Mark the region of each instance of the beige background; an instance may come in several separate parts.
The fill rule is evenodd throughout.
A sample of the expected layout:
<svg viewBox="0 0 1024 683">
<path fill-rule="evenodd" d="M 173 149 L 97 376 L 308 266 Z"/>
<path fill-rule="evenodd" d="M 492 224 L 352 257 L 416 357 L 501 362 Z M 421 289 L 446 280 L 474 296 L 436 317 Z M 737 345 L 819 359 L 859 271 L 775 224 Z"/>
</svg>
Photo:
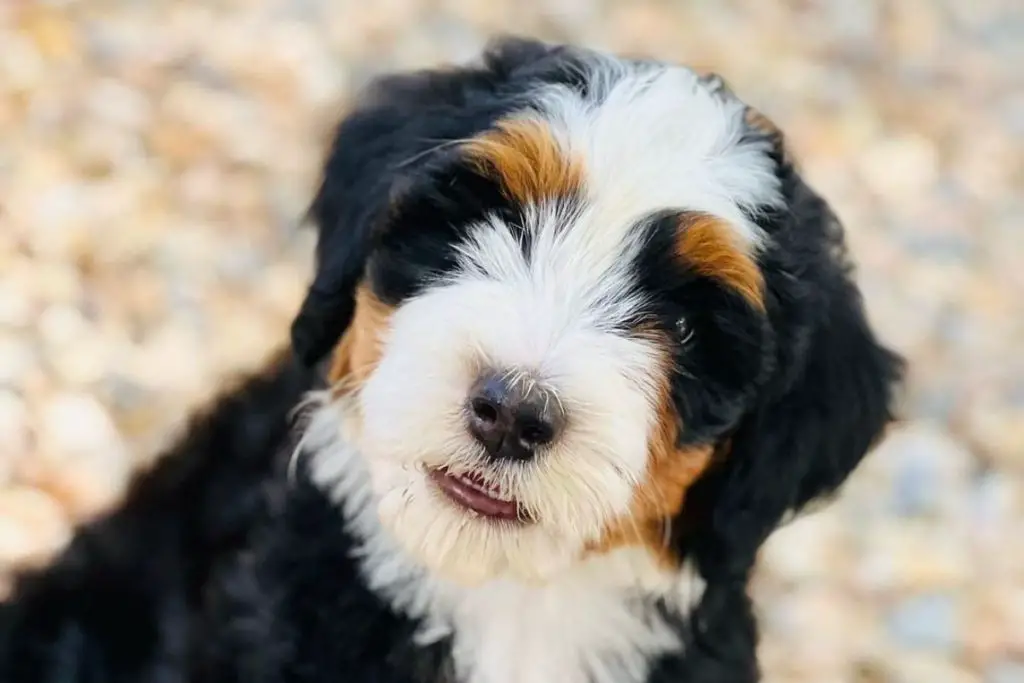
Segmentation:
<svg viewBox="0 0 1024 683">
<path fill-rule="evenodd" d="M 699 0 L 671 2 L 436 0 L 152 0 L 35 2 L 0 0 L 0 573 L 47 556 L 66 541 L 69 525 L 115 502 L 132 467 L 146 460 L 221 377 L 253 365 L 281 341 L 306 280 L 312 236 L 296 228 L 317 173 L 325 133 L 351 88 L 378 71 L 470 57 L 494 31 L 514 31 L 678 60 L 724 74 L 737 92 L 783 126 L 811 181 L 832 201 L 848 227 L 871 314 L 885 337 L 915 363 L 905 406 L 909 418 L 853 478 L 838 504 L 779 533 L 765 551 L 756 589 L 765 632 L 764 655 L 768 681 L 946 683 L 1024 681 L 1024 142 L 1024 5 L 1018 0 Z"/>
</svg>

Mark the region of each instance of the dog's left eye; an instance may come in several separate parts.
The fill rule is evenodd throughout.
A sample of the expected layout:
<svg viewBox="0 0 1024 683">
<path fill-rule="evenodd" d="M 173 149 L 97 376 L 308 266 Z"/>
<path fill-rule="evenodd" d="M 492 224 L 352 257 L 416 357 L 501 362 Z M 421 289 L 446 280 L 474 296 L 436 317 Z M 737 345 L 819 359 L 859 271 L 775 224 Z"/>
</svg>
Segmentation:
<svg viewBox="0 0 1024 683">
<path fill-rule="evenodd" d="M 692 340 L 694 333 L 686 317 L 679 317 L 676 322 L 676 329 L 681 345 L 685 346 Z"/>
</svg>

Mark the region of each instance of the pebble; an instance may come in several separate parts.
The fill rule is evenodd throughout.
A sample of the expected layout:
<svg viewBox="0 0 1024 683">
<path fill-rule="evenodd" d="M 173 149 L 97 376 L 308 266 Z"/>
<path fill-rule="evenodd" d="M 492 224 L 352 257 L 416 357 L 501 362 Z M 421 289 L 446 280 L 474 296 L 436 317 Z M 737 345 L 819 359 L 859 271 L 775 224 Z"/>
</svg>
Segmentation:
<svg viewBox="0 0 1024 683">
<path fill-rule="evenodd" d="M 990 458 L 1018 472 L 1024 466 L 1024 406 L 1008 404 L 1005 399 L 987 392 L 978 396 L 969 406 L 966 411 L 966 420 L 968 432 Z"/>
<path fill-rule="evenodd" d="M 1018 683 L 1024 680 L 1024 661 L 998 660 L 989 665 L 986 669 L 985 674 L 984 683 Z"/>
<path fill-rule="evenodd" d="M 29 412 L 23 401 L 14 391 L 0 390 L 0 487 L 5 486 L 9 483 L 17 462 L 28 454 L 31 443 L 31 437 L 29 427 Z"/>
<path fill-rule="evenodd" d="M 118 499 L 126 486 L 131 470 L 130 455 L 112 419 L 106 409 L 90 394 L 65 392 L 55 395 L 42 409 L 39 428 L 40 456 L 31 466 L 32 478 L 40 487 L 54 495 L 74 517 L 86 517 L 101 511 Z"/>
<path fill-rule="evenodd" d="M 860 156 L 859 165 L 862 177 L 872 190 L 887 201 L 896 202 L 910 194 L 916 195 L 926 191 L 936 180 L 939 167 L 938 151 L 932 141 L 918 134 L 907 133 L 900 136 L 883 139 L 868 146 Z"/>
<path fill-rule="evenodd" d="M 70 537 L 68 520 L 64 509 L 58 502 L 38 489 L 24 486 L 11 486 L 0 490 L 0 564 L 12 568 L 22 568 L 45 561 L 66 544 Z"/>
<path fill-rule="evenodd" d="M 855 652 L 863 646 L 857 636 L 864 633 L 859 622 L 863 615 L 856 604 L 836 589 L 812 583 L 786 594 L 784 599 L 765 599 L 761 611 L 763 624 L 785 641 L 785 665 L 791 675 L 800 676 L 816 674 L 827 680 L 846 669 Z M 815 638 L 807 638 L 800 635 L 813 631 Z"/>
<path fill-rule="evenodd" d="M 1011 537 L 1014 513 L 1024 505 L 1024 485 L 1019 478 L 997 469 L 992 469 L 976 476 L 972 483 L 969 500 L 970 518 L 976 542 L 990 546 L 1002 545 L 1004 550 L 1013 550 L 1014 544 L 1007 547 L 1004 540 Z M 1024 551 L 1024 539 L 1020 539 L 1015 545 L 1019 550 Z"/>
<path fill-rule="evenodd" d="M 26 327 L 31 323 L 33 316 L 33 308 L 32 303 L 25 293 L 19 290 L 12 284 L 0 280 L 0 327 L 21 328 Z"/>
<path fill-rule="evenodd" d="M 929 649 L 941 651 L 953 649 L 962 637 L 962 607 L 956 596 L 938 593 L 915 596 L 904 599 L 891 610 L 888 617 L 888 630 L 892 637 L 901 645 L 910 649 Z"/>
<path fill-rule="evenodd" d="M 947 529 L 919 520 L 891 520 L 881 519 L 859 529 L 855 562 L 851 563 L 851 577 L 862 590 L 881 595 L 924 589 L 947 589 L 961 587 L 970 582 L 975 576 L 969 541 L 966 530 L 957 526 Z"/>
<path fill-rule="evenodd" d="M 827 508 L 799 518 L 775 532 L 763 549 L 760 558 L 764 570 L 785 581 L 798 583 L 822 578 L 841 570 L 849 560 L 846 550 L 844 521 L 835 509 Z"/>
<path fill-rule="evenodd" d="M 36 361 L 36 355 L 28 341 L 0 331 L 0 387 L 17 387 L 21 385 Z"/>
<path fill-rule="evenodd" d="M 900 656 L 886 663 L 887 683 L 977 683 L 977 675 L 952 662 L 940 660 L 916 654 L 911 654 Z"/>
<path fill-rule="evenodd" d="M 975 461 L 972 453 L 946 430 L 937 425 L 922 421 L 894 428 L 872 455 L 871 463 L 889 481 L 886 501 L 893 514 L 903 517 L 930 517 L 941 520 L 952 520 L 963 515 L 967 482 Z"/>
<path fill-rule="evenodd" d="M 97 119 L 122 129 L 133 131 L 142 131 L 152 116 L 152 104 L 147 96 L 138 89 L 119 81 L 109 78 L 100 78 L 87 92 L 86 107 L 89 114 Z"/>
</svg>

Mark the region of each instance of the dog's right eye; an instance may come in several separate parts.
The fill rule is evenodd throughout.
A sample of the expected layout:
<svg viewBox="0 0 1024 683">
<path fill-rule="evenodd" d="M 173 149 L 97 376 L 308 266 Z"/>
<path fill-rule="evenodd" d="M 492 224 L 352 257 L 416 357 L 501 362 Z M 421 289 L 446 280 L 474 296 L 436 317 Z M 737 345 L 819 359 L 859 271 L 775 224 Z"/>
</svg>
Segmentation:
<svg viewBox="0 0 1024 683">
<path fill-rule="evenodd" d="M 686 347 L 691 342 L 695 334 L 694 330 L 691 326 L 688 319 L 684 316 L 679 318 L 676 322 L 676 330 L 681 346 Z"/>
</svg>

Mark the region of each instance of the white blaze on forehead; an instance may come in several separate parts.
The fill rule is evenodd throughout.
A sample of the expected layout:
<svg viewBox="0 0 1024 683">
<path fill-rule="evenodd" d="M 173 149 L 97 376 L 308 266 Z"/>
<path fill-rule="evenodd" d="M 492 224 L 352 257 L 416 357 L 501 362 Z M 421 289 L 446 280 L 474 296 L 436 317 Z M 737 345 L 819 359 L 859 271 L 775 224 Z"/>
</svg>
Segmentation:
<svg viewBox="0 0 1024 683">
<path fill-rule="evenodd" d="M 532 326 L 549 324 L 556 328 L 581 321 L 596 329 L 607 329 L 627 321 L 643 303 L 642 294 L 636 290 L 632 259 L 640 245 L 641 230 L 617 230 L 587 206 L 546 206 L 526 208 L 522 227 L 529 246 L 527 256 L 517 237 L 497 218 L 471 231 L 469 239 L 458 247 L 461 272 L 455 276 L 460 279 L 477 276 L 482 279 L 506 283 L 530 299 Z"/>
<path fill-rule="evenodd" d="M 534 111 L 522 116 L 545 118 L 567 155 L 579 161 L 584 171 L 586 197 L 591 210 L 606 229 L 626 230 L 640 218 L 665 208 L 700 211 L 719 217 L 734 227 L 738 246 L 754 251 L 766 239 L 759 227 L 742 211 L 783 204 L 771 157 L 771 143 L 757 136 L 746 136 L 745 105 L 737 99 L 714 91 L 689 69 L 653 63 L 629 62 L 602 55 L 591 55 L 587 67 L 587 95 L 565 85 L 546 86 L 539 94 Z"/>
</svg>

